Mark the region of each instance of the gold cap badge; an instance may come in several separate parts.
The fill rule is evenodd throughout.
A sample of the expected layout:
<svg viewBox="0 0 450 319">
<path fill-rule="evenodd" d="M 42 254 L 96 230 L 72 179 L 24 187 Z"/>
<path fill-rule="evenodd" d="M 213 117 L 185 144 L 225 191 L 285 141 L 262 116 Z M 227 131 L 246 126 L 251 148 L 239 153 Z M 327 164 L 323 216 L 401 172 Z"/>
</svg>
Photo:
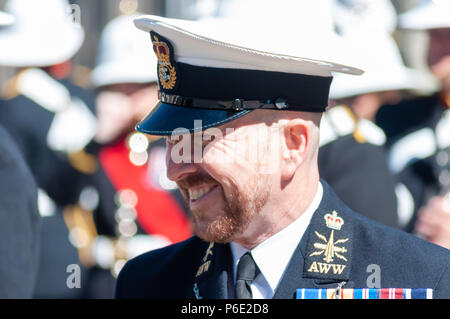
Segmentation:
<svg viewBox="0 0 450 319">
<path fill-rule="evenodd" d="M 173 50 L 167 42 L 160 40 L 160 36 L 158 36 L 152 32 L 152 37 L 153 49 L 157 57 L 158 61 L 158 76 L 160 85 L 166 90 L 170 90 L 174 88 L 176 84 L 177 76 L 175 65 L 172 65 L 173 60 L 172 58 L 173 54 Z"/>
</svg>

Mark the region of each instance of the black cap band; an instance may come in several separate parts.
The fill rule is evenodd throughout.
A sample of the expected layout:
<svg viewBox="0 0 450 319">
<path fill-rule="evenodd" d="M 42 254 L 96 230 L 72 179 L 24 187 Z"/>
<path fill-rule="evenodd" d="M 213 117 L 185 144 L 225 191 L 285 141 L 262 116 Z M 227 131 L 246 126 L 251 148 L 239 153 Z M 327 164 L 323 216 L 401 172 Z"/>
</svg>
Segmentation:
<svg viewBox="0 0 450 319">
<path fill-rule="evenodd" d="M 250 101 L 241 99 L 236 99 L 232 101 L 223 101 L 202 99 L 185 97 L 177 95 L 169 94 L 160 91 L 158 92 L 160 101 L 164 103 L 179 106 L 190 107 L 202 109 L 217 110 L 240 111 L 244 110 L 267 109 L 275 109 L 280 110 L 285 109 L 289 109 L 289 105 L 284 100 L 280 98 L 274 101 L 269 100 L 263 101 L 254 100 Z M 294 109 L 292 106 L 290 109 Z M 311 110 L 314 112 L 317 110 Z"/>
<path fill-rule="evenodd" d="M 234 110 L 257 109 L 262 108 L 306 111 L 313 112 L 323 112 L 328 104 L 328 98 L 332 77 L 292 73 L 235 68 L 222 68 L 207 66 L 198 66 L 177 61 L 174 48 L 169 40 L 152 30 L 150 34 L 153 45 L 153 49 L 158 59 L 158 76 L 162 102 L 168 104 L 198 108 Z M 282 61 L 282 57 L 278 58 Z"/>
<path fill-rule="evenodd" d="M 297 74 L 254 70 L 201 67 L 177 62 L 178 79 L 176 88 L 169 90 L 160 87 L 160 97 L 164 98 L 162 102 L 175 105 L 203 108 L 236 110 L 265 108 L 316 112 L 323 112 L 328 104 L 328 95 L 332 77 L 325 77 Z"/>
</svg>

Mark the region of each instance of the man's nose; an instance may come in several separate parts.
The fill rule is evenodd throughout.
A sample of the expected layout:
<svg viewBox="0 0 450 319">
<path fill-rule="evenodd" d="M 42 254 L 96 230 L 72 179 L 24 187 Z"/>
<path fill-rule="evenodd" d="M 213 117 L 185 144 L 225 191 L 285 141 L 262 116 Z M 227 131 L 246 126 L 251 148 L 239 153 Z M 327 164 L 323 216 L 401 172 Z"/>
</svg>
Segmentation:
<svg viewBox="0 0 450 319">
<path fill-rule="evenodd" d="M 199 170 L 198 164 L 194 162 L 193 156 L 189 157 L 185 157 L 181 159 L 179 158 L 173 158 L 171 151 L 171 147 L 168 147 L 166 151 L 167 177 L 172 181 L 176 182 L 182 179 L 191 174 L 198 172 Z"/>
<path fill-rule="evenodd" d="M 184 178 L 189 175 L 197 172 L 198 170 L 197 164 L 193 163 L 176 163 L 170 160 L 169 161 L 167 165 L 167 177 L 171 180 L 175 182 L 176 182 Z"/>
</svg>

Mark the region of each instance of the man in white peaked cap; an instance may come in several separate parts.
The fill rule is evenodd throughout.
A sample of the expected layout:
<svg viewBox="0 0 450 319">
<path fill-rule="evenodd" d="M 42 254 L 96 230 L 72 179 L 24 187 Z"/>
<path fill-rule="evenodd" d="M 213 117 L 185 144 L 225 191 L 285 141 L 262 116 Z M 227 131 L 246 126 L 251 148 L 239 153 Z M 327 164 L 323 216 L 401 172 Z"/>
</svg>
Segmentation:
<svg viewBox="0 0 450 319">
<path fill-rule="evenodd" d="M 177 183 L 191 212 L 195 236 L 181 243 L 140 255 L 127 263 L 117 279 L 116 294 L 117 298 L 235 298 L 239 299 L 282 298 L 372 297 L 366 291 L 368 265 L 378 264 L 382 272 L 379 288 L 391 289 L 375 289 L 375 294 L 387 298 L 386 291 L 396 291 L 396 297 L 450 298 L 447 287 L 450 283 L 448 251 L 407 234 L 369 220 L 355 213 L 341 202 L 326 182 L 320 179 L 317 164 L 320 119 L 328 101 L 328 93 L 333 71 L 360 75 L 361 70 L 339 62 L 332 52 L 315 52 L 320 41 L 326 41 L 325 37 L 313 41 L 300 30 L 296 39 L 289 39 L 268 25 L 243 28 L 237 23 L 201 23 L 150 16 L 145 16 L 134 21 L 138 27 L 149 34 L 158 60 L 159 104 L 136 126 L 141 132 L 166 136 L 168 148 L 166 157 L 168 177 Z M 253 36 L 262 31 L 261 44 Z M 291 41 L 303 41 L 303 46 L 293 46 Z"/>
<path fill-rule="evenodd" d="M 395 200 L 393 179 L 386 166 L 383 151 L 364 143 L 356 142 L 350 134 L 354 125 L 353 121 L 348 116 L 347 121 L 343 121 L 344 130 L 338 133 L 331 130 L 325 131 L 330 133 L 320 146 L 325 146 L 319 154 L 319 171 L 322 178 L 326 180 L 342 200 L 351 208 L 370 218 L 390 226 L 397 227 L 397 209 Z M 333 34 L 333 9 L 338 3 L 332 0 L 309 1 L 305 0 L 292 1 L 288 0 L 274 1 L 247 0 L 241 1 L 228 0 L 220 2 L 207 2 L 216 4 L 210 15 L 233 21 L 245 21 L 245 23 L 258 23 L 262 20 L 277 20 L 276 26 L 282 34 L 297 37 L 297 29 L 308 28 L 311 35 L 321 39 L 320 34 L 327 32 Z M 368 3 L 354 0 L 339 5 L 340 10 L 339 21 L 358 23 L 358 30 L 362 24 L 374 24 L 374 21 L 368 21 L 367 14 L 376 11 L 385 16 L 387 3 L 379 1 Z M 367 156 L 370 160 L 359 161 L 357 165 L 350 165 L 345 156 L 338 156 L 342 153 L 347 154 L 351 153 L 356 156 Z M 324 45 L 331 47 L 339 46 L 323 40 Z M 359 82 L 359 77 L 346 75 L 355 82 Z M 302 46 L 302 41 L 291 42 L 293 46 Z M 198 2 L 200 13 L 204 9 L 203 2 Z M 332 144 L 339 136 L 349 135 Z M 379 198 L 371 197 L 375 191 L 379 194 Z M 346 46 L 347 42 L 342 41 L 339 47 Z M 333 161 L 333 166 L 326 165 L 329 161 Z M 396 17 L 392 7 L 392 17 Z M 376 24 L 380 24 L 379 18 Z M 383 24 L 395 24 L 387 22 Z M 378 3 L 382 4 L 380 9 Z M 346 151 L 350 148 L 351 152 Z"/>
</svg>

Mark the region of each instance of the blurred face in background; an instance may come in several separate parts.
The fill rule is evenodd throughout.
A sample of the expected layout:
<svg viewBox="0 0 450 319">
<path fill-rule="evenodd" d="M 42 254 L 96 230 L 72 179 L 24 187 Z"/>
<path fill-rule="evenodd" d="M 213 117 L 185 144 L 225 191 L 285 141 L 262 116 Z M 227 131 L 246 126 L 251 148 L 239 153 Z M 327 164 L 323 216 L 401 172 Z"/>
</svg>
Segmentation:
<svg viewBox="0 0 450 319">
<path fill-rule="evenodd" d="M 442 89 L 446 92 L 450 92 L 450 28 L 444 28 L 442 29 L 434 29 L 429 31 L 430 41 L 429 45 L 428 58 L 428 62 L 430 66 L 432 72 L 438 79 L 442 84 Z"/>
<path fill-rule="evenodd" d="M 107 143 L 113 141 L 122 135 L 133 131 L 136 124 L 149 112 L 153 106 L 157 104 L 158 98 L 158 87 L 156 83 L 147 84 L 135 83 L 125 83 L 110 85 L 102 88 L 96 99 L 96 106 L 98 122 L 98 128 L 95 140 L 100 143 Z"/>
<path fill-rule="evenodd" d="M 375 121 L 375 117 L 380 107 L 385 104 L 393 104 L 397 103 L 401 101 L 403 97 L 401 90 L 392 90 L 390 91 L 372 92 L 345 99 L 342 99 L 335 101 L 337 105 L 344 105 L 349 106 L 352 110 L 355 116 L 359 119 L 364 119 L 372 121 Z"/>
</svg>

